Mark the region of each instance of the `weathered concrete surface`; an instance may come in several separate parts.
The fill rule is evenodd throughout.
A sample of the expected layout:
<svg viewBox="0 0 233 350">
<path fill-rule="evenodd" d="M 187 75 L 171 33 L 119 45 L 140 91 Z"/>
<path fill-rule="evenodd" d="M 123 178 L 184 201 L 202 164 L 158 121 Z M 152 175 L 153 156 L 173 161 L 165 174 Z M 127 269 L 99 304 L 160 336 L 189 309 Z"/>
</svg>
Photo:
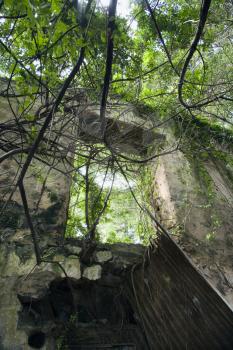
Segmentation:
<svg viewBox="0 0 233 350">
<path fill-rule="evenodd" d="M 141 154 L 146 153 L 149 146 L 153 143 L 161 143 L 164 141 L 164 137 L 162 133 L 157 133 L 152 129 L 153 125 L 151 121 L 144 115 L 140 115 L 136 108 L 128 103 L 126 104 L 119 104 L 114 101 L 107 106 L 106 113 L 106 135 L 110 143 L 112 148 L 118 151 L 134 154 Z M 93 105 L 91 102 L 89 107 L 80 106 L 78 109 L 70 104 L 70 108 L 78 115 L 79 124 L 77 130 L 79 139 L 87 142 L 98 143 L 102 142 L 100 115 L 100 109 L 98 105 Z"/>
<path fill-rule="evenodd" d="M 21 293 L 23 298 L 27 296 L 27 300 L 40 299 L 45 294 L 51 280 L 65 274 L 60 270 L 56 268 L 55 264 L 43 263 L 40 267 L 36 267 L 35 253 L 31 235 L 25 216 L 18 188 L 14 189 L 20 169 L 20 162 L 25 160 L 25 154 L 22 159 L 19 155 L 1 162 L 0 181 L 0 266 L 0 349 L 7 350 L 26 350 L 32 348 L 27 345 L 30 328 L 22 329 L 19 324 L 19 314 L 23 307 L 17 295 Z M 29 209 L 37 235 L 38 243 L 43 259 L 47 257 L 51 245 L 56 245 L 56 240 L 62 237 L 66 220 L 71 177 L 67 174 L 69 167 L 57 161 L 53 162 L 47 156 L 45 163 L 38 161 L 33 161 L 24 179 L 24 185 Z M 14 116 L 9 107 L 7 99 L 0 98 L 0 123 L 7 121 L 14 123 Z M 11 100 L 14 111 L 18 114 L 18 106 Z M 50 341 L 48 341 L 47 349 L 51 349 Z M 64 138 L 60 138 L 62 147 Z M 9 130 L 7 135 L 11 135 Z"/>
<path fill-rule="evenodd" d="M 153 199 L 153 203 L 156 213 L 161 219 L 164 225 L 172 232 L 173 236 L 179 244 L 192 259 L 195 264 L 204 274 L 208 279 L 219 291 L 228 302 L 233 306 L 233 194 L 233 170 L 228 163 L 222 160 L 213 160 L 209 157 L 195 157 L 195 155 L 187 157 L 183 152 L 178 151 L 160 158 L 155 162 L 153 170 L 155 177 Z"/>
<path fill-rule="evenodd" d="M 8 278 L 1 278 L 0 283 L 0 310 L 1 314 L 0 319 L 0 349 L 5 350 L 15 350 L 30 349 L 27 345 L 27 338 L 24 332 L 17 329 L 18 312 L 19 312 L 21 308 L 21 304 L 17 297 L 16 291 L 17 277 L 10 277 Z"/>
</svg>

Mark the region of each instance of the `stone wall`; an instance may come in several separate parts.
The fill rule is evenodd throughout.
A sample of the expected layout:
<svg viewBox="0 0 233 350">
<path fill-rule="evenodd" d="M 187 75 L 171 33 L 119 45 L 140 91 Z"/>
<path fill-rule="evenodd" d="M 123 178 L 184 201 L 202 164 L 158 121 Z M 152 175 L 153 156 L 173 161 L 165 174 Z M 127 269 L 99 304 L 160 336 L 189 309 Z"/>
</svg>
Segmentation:
<svg viewBox="0 0 233 350">
<path fill-rule="evenodd" d="M 1 296 L 0 305 L 0 349 L 27 349 L 27 336 L 25 332 L 19 328 L 19 313 L 22 308 L 22 306 L 17 295 L 19 283 L 25 280 L 25 283 L 30 283 L 28 277 L 34 274 L 36 269 L 35 249 L 33 245 L 32 238 L 25 215 L 19 191 L 15 186 L 22 163 L 27 155 L 23 155 L 10 157 L 1 163 L 0 180 L 0 269 L 0 292 Z M 35 160 L 32 163 L 29 170 L 26 175 L 24 182 L 28 205 L 36 233 L 39 247 L 43 256 L 49 247 L 55 245 L 57 239 L 62 240 L 64 231 L 67 213 L 67 208 L 69 200 L 69 190 L 71 178 L 64 173 L 65 169 L 63 164 L 56 160 L 54 164 L 51 159 L 45 157 L 43 162 Z M 14 115 L 10 110 L 6 99 L 0 99 L 0 121 L 3 125 L 5 121 L 12 121 L 14 124 Z M 44 273 L 46 278 L 47 267 L 45 264 L 38 269 Z M 12 107 L 17 114 L 17 106 L 13 99 Z M 47 283 L 46 280 L 42 283 Z"/>
<path fill-rule="evenodd" d="M 0 349 L 7 350 L 25 350 L 33 348 L 38 348 L 50 350 L 59 348 L 59 344 L 68 344 L 71 340 L 65 330 L 71 323 L 72 317 L 76 316 L 75 321 L 78 326 L 79 332 L 81 326 L 83 336 L 85 335 L 86 344 L 92 340 L 98 343 L 99 339 L 96 333 L 96 327 L 100 327 L 102 331 L 102 337 L 106 337 L 104 327 L 108 329 L 112 338 L 111 332 L 115 334 L 115 342 L 119 342 L 120 334 L 116 337 L 121 315 L 117 319 L 112 320 L 113 315 L 114 299 L 121 297 L 124 280 L 133 265 L 142 262 L 144 248 L 140 246 L 123 244 L 86 246 L 82 242 L 72 239 L 59 242 L 46 235 L 43 241 L 43 255 L 47 260 L 37 267 L 33 253 L 30 258 L 25 252 L 33 252 L 30 236 L 6 241 L 1 246 L 1 261 L 0 266 L 1 284 L 0 289 L 1 293 L 0 304 Z M 139 338 L 137 342 L 142 343 L 140 349 L 144 349 L 143 344 L 143 337 L 140 330 L 135 325 L 128 322 L 132 335 L 136 332 Z M 119 311 L 121 300 L 117 300 L 117 310 Z M 93 316 L 88 310 L 93 308 Z M 88 299 L 88 294 L 92 292 Z M 113 332 L 111 327 L 115 327 Z"/>
<path fill-rule="evenodd" d="M 33 348 L 45 349 L 49 350 L 63 348 L 70 345 L 75 336 L 68 336 L 72 325 L 79 345 L 80 339 L 85 338 L 84 343 L 95 342 L 109 342 L 110 338 L 113 345 L 123 342 L 131 349 L 131 343 L 136 341 L 140 349 L 145 349 L 143 333 L 135 320 L 127 300 L 122 294 L 122 289 L 126 276 L 134 265 L 142 262 L 144 248 L 139 245 L 128 245 L 122 244 L 111 245 L 92 244 L 70 239 L 65 239 L 64 235 L 69 201 L 69 193 L 71 182 L 71 168 L 68 162 L 62 161 L 67 158 L 72 164 L 72 150 L 76 140 L 76 131 L 67 125 L 58 141 L 60 146 L 60 153 L 54 157 L 41 156 L 41 160 L 34 159 L 24 179 L 24 184 L 30 213 L 36 233 L 38 245 L 43 262 L 37 267 L 35 255 L 35 249 L 24 211 L 19 191 L 15 187 L 17 176 L 26 155 L 17 155 L 4 160 L 1 165 L 0 182 L 0 208 L 1 212 L 0 221 L 0 350 L 25 350 Z M 0 122 L 3 123 L 7 120 L 14 122 L 14 115 L 9 112 L 9 107 L 5 100 L 0 100 Z M 53 135 L 64 121 L 59 114 L 54 122 Z M 123 320 L 125 325 L 125 332 L 122 336 L 121 329 Z M 79 331 L 81 326 L 81 334 L 77 336 L 76 323 Z M 90 296 L 87 304 L 86 295 Z M 115 307 L 114 313 L 110 310 Z"/>
</svg>

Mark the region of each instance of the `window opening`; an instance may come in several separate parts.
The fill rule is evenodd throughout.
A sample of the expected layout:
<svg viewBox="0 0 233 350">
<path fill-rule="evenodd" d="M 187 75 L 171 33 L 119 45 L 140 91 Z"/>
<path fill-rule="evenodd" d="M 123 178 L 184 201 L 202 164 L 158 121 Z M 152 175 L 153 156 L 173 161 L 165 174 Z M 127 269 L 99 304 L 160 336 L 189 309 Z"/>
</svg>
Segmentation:
<svg viewBox="0 0 233 350">
<path fill-rule="evenodd" d="M 100 145 L 99 155 L 95 158 L 93 155 L 95 151 L 92 146 L 88 147 L 85 152 L 85 157 L 77 157 L 74 162 L 75 172 L 72 180 L 68 218 L 66 230 L 66 237 L 74 237 L 81 238 L 86 237 L 91 238 L 94 230 L 95 237 L 102 242 L 113 243 L 118 242 L 147 244 L 151 235 L 153 234 L 153 225 L 148 217 L 138 205 L 132 195 L 132 192 L 142 206 L 144 204 L 150 205 L 150 172 L 148 168 L 144 166 L 143 168 L 132 164 L 122 165 L 113 161 L 110 152 Z"/>
</svg>

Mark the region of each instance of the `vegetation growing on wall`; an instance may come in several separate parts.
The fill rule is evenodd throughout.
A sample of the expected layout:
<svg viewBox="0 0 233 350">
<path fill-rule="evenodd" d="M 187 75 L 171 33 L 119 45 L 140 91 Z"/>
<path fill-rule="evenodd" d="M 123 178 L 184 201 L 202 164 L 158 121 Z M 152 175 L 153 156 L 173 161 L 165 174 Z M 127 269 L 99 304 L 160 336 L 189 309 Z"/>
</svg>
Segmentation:
<svg viewBox="0 0 233 350">
<path fill-rule="evenodd" d="M 150 221 L 141 208 L 137 204 L 131 193 L 133 191 L 140 203 L 149 203 L 151 199 L 151 182 L 149 178 L 149 170 L 143 169 L 143 172 L 137 173 L 138 167 L 131 167 L 131 176 L 125 179 L 117 167 L 108 167 L 106 171 L 102 164 L 99 165 L 91 161 L 87 165 L 84 158 L 79 158 L 75 161 L 75 165 L 78 170 L 75 173 L 71 188 L 69 210 L 66 231 L 66 237 L 89 237 L 93 229 L 96 230 L 95 235 L 96 239 L 110 243 L 118 242 L 133 243 L 142 243 L 147 244 L 153 231 Z"/>
</svg>

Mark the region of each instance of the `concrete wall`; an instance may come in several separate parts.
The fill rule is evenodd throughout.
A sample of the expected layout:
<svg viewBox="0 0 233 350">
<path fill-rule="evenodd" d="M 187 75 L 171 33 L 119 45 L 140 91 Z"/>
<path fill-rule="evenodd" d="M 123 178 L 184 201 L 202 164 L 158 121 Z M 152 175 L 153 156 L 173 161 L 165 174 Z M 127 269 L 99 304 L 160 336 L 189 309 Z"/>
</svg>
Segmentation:
<svg viewBox="0 0 233 350">
<path fill-rule="evenodd" d="M 178 151 L 162 157 L 154 162 L 152 172 L 155 178 L 154 184 L 153 203 L 157 214 L 160 218 L 165 226 L 169 229 L 173 237 L 190 257 L 194 263 L 203 273 L 207 278 L 219 291 L 226 300 L 233 306 L 233 214 L 233 168 L 232 163 L 228 159 L 233 159 L 233 156 L 230 151 L 224 152 L 216 152 L 218 156 L 213 157 L 205 152 L 201 151 L 196 147 L 196 152 L 193 148 L 193 153 Z M 228 155 L 227 159 L 218 155 L 223 153 Z M 193 142 L 190 138 L 189 143 Z"/>
</svg>

